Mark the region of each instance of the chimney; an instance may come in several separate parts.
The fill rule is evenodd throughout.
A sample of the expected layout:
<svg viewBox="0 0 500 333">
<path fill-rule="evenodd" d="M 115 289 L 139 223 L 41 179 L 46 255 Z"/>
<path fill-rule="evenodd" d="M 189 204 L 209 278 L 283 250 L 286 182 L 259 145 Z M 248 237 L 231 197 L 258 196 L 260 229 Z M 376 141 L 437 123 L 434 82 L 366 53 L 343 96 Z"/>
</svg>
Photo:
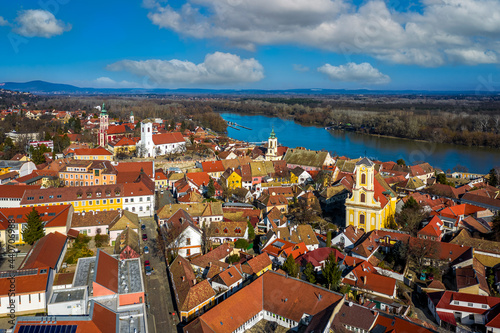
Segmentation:
<svg viewBox="0 0 500 333">
<path fill-rule="evenodd" d="M 194 279 L 192 281 L 194 286 L 195 284 L 196 286 L 197 281 L 198 280 Z"/>
<path fill-rule="evenodd" d="M 182 276 L 181 279 L 183 283 L 185 280 L 185 276 Z"/>
</svg>

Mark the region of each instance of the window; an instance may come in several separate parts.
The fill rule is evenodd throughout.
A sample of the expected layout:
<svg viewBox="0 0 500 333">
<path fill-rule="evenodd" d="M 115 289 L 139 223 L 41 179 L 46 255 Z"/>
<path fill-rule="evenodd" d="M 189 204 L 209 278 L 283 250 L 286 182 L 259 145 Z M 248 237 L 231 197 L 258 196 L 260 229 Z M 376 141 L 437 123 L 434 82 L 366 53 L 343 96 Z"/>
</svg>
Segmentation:
<svg viewBox="0 0 500 333">
<path fill-rule="evenodd" d="M 359 223 L 361 224 L 365 224 L 365 215 L 363 214 L 361 215 L 360 215 L 359 219 Z"/>
<path fill-rule="evenodd" d="M 107 205 L 107 200 L 105 198 L 103 201 L 104 206 L 106 203 Z"/>
<path fill-rule="evenodd" d="M 88 201 L 88 205 L 91 206 L 93 204 L 92 201 Z"/>
<path fill-rule="evenodd" d="M 360 201 L 364 203 L 365 201 L 366 203 L 366 197 L 364 193 L 362 193 L 360 197 Z"/>
<path fill-rule="evenodd" d="M 361 176 L 361 182 L 362 184 L 366 184 L 366 174 L 363 173 Z"/>
<path fill-rule="evenodd" d="M 128 203 L 128 199 L 126 197 L 125 202 L 126 203 Z"/>
<path fill-rule="evenodd" d="M 131 198 L 130 201 L 132 204 L 134 202 L 134 198 Z"/>
<path fill-rule="evenodd" d="M 469 316 L 469 320 L 474 320 L 474 314 L 469 314 L 468 318 Z"/>
<path fill-rule="evenodd" d="M 139 201 L 142 202 L 143 202 L 143 197 L 140 197 Z"/>
<path fill-rule="evenodd" d="M 110 204 L 113 204 L 114 203 L 114 199 L 110 199 Z"/>
<path fill-rule="evenodd" d="M 121 200 L 119 199 L 117 199 L 117 203 L 120 203 Z"/>
<path fill-rule="evenodd" d="M 192 239 L 188 238 L 186 240 L 186 245 L 191 245 L 191 240 Z"/>
</svg>

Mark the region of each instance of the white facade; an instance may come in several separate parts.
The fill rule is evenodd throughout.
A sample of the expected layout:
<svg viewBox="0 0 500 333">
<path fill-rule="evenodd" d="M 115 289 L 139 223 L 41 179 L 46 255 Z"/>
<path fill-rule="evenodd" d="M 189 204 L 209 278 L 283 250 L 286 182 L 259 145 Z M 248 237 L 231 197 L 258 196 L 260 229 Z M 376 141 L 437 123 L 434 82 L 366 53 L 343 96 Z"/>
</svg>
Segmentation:
<svg viewBox="0 0 500 333">
<path fill-rule="evenodd" d="M 141 139 L 136 145 L 138 153 L 141 157 L 153 157 L 176 153 L 185 151 L 186 141 L 181 142 L 161 144 L 156 145 L 153 140 L 153 123 L 149 121 L 141 123 Z"/>
<path fill-rule="evenodd" d="M 86 287 L 81 288 L 70 288 L 64 289 L 58 288 L 53 291 L 47 306 L 47 311 L 49 316 L 74 315 L 85 315 L 87 310 L 88 294 Z"/>
<path fill-rule="evenodd" d="M 178 255 L 185 257 L 196 254 L 200 253 L 201 255 L 201 250 L 202 236 L 200 231 L 196 230 L 192 227 L 188 226 L 181 234 L 176 241 L 176 245 L 178 248 Z"/>
<path fill-rule="evenodd" d="M 153 193 L 148 195 L 138 196 L 123 197 L 123 209 L 131 212 L 136 214 L 140 217 L 148 217 L 154 215 L 154 197 Z"/>
</svg>

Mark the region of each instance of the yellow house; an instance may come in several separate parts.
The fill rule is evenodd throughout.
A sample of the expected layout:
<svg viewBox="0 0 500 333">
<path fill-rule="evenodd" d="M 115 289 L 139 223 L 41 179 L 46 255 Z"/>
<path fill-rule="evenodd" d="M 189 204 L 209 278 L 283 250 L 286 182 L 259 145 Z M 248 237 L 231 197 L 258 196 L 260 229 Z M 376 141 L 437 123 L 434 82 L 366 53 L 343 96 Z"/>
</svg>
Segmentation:
<svg viewBox="0 0 500 333">
<path fill-rule="evenodd" d="M 234 170 L 230 169 L 227 169 L 222 176 L 223 179 L 225 179 L 226 185 L 227 188 L 232 189 L 241 188 L 242 186 L 242 177 L 240 173 L 241 173 L 239 169 Z"/>
<path fill-rule="evenodd" d="M 123 209 L 123 201 L 124 193 L 123 184 L 117 184 L 115 185 L 108 185 L 81 187 L 70 187 L 50 189 L 27 190 L 21 201 L 21 207 L 47 207 L 63 205 L 73 205 L 75 212 L 101 211 Z"/>
<path fill-rule="evenodd" d="M 181 321 L 185 323 L 191 320 L 207 311 L 215 305 L 215 292 L 208 281 L 207 279 L 200 282 L 197 282 L 195 274 L 191 265 L 186 259 L 178 255 L 172 262 L 170 266 L 170 274 L 173 285 L 173 289 L 176 294 L 174 298 L 177 303 L 177 308 L 179 309 Z"/>
<path fill-rule="evenodd" d="M 92 149 L 87 149 L 83 148 L 74 150 L 74 159 L 79 160 L 103 160 L 112 161 L 113 159 L 113 154 L 107 150 L 101 147 L 96 148 Z"/>
<path fill-rule="evenodd" d="M 257 277 L 263 274 L 269 270 L 272 270 L 272 262 L 268 254 L 266 253 L 262 253 L 256 257 L 249 260 L 244 264 L 246 264 L 250 266 L 253 272 Z"/>
<path fill-rule="evenodd" d="M 15 208 L 0 208 L 0 241 L 4 247 L 6 244 L 17 245 L 21 245 L 25 244 L 22 235 L 22 231 L 26 226 L 26 216 L 32 211 L 32 207 L 19 207 Z M 65 235 L 66 235 L 71 225 L 71 219 L 73 212 L 73 207 L 70 205 L 58 205 L 60 206 L 44 207 L 39 207 L 35 208 L 38 212 L 44 224 L 45 234 L 57 231 Z"/>
<path fill-rule="evenodd" d="M 367 158 L 364 158 L 356 163 L 356 167 L 355 184 L 352 191 L 351 196 L 347 198 L 345 203 L 346 209 L 346 226 L 350 225 L 362 229 L 367 232 L 377 229 L 385 228 L 389 226 L 389 222 L 394 219 L 396 203 L 397 198 L 393 190 L 387 184 L 379 174 L 375 175 L 374 163 Z"/>
</svg>

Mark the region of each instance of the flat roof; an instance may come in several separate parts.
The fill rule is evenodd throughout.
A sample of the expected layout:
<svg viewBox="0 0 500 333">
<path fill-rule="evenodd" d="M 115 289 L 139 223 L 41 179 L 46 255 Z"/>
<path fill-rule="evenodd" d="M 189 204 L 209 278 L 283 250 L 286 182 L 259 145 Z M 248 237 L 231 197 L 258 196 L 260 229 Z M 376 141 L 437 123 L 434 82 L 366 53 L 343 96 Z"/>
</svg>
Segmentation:
<svg viewBox="0 0 500 333">
<path fill-rule="evenodd" d="M 81 288 L 70 288 L 66 289 L 54 290 L 50 300 L 49 303 L 59 303 L 70 302 L 80 300 L 84 300 L 87 293 L 87 288 L 83 287 L 79 287 Z"/>
</svg>

